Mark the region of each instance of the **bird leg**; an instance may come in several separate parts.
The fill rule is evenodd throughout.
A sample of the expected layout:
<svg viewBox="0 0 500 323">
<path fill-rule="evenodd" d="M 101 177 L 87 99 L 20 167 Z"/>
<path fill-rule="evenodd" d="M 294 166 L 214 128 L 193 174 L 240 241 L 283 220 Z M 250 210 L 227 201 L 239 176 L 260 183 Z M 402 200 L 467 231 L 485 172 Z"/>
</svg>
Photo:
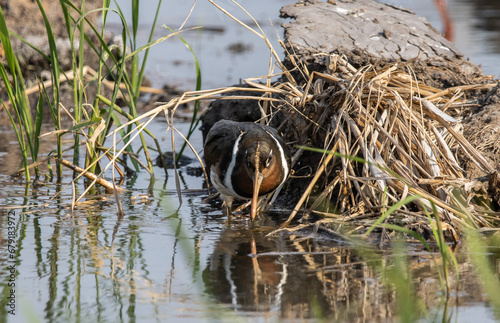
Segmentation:
<svg viewBox="0 0 500 323">
<path fill-rule="evenodd" d="M 229 216 L 232 215 L 232 206 L 233 198 L 229 196 L 223 195 L 221 194 L 223 201 L 223 213 L 225 216 Z"/>
<path fill-rule="evenodd" d="M 224 201 L 222 206 L 223 208 L 223 215 L 228 216 L 232 215 L 231 207 Z"/>
</svg>

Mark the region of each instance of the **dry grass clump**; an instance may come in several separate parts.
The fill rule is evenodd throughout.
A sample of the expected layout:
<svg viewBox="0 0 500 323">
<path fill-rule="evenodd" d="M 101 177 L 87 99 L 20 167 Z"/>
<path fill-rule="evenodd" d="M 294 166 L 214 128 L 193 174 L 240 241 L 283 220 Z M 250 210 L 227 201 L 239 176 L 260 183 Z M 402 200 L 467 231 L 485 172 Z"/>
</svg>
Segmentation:
<svg viewBox="0 0 500 323">
<path fill-rule="evenodd" d="M 188 92 L 138 118 L 151 117 L 165 111 L 174 138 L 175 131 L 173 117 L 178 106 L 191 101 L 209 99 L 249 99 L 261 101 L 262 122 L 268 122 L 278 110 L 285 115 L 285 120 L 279 128 L 295 153 L 293 160 L 297 170 L 305 165 L 315 170 L 307 178 L 292 178 L 293 185 L 285 185 L 282 193 L 291 197 L 298 187 L 303 187 L 300 198 L 283 227 L 289 224 L 299 210 L 309 211 L 323 218 L 315 224 L 353 222 L 354 228 L 351 232 L 364 233 L 375 223 L 395 224 L 422 233 L 429 233 L 439 224 L 449 239 L 457 241 L 463 227 L 483 228 L 496 226 L 500 217 L 483 202 L 488 199 L 486 191 L 473 180 L 468 179 L 457 156 L 474 163 L 487 175 L 498 176 L 494 168 L 462 135 L 463 125 L 459 116 L 461 110 L 477 104 L 466 98 L 467 91 L 484 89 L 496 86 L 495 82 L 461 86 L 442 90 L 425 85 L 418 81 L 409 67 L 401 63 L 377 69 L 371 66 L 356 69 L 340 56 L 331 54 L 328 72 L 308 74 L 305 67 L 300 68 L 308 83 L 298 85 L 288 71 L 282 72 L 283 82 L 262 84 L 253 79 L 245 80 L 250 87 L 232 87 L 203 91 Z M 262 96 L 220 96 L 234 91 L 262 92 Z M 440 217 L 430 221 L 426 214 L 436 214 Z M 398 203 L 402 205 L 394 211 L 389 209 Z M 321 152 L 309 152 L 314 148 Z M 407 199 L 408 203 L 399 203 Z M 271 75 L 263 78 L 269 80 Z"/>
<path fill-rule="evenodd" d="M 465 99 L 467 91 L 494 87 L 496 83 L 468 85 L 441 90 L 428 86 L 416 80 L 411 68 L 400 63 L 377 70 L 371 66 L 356 69 L 340 56 L 331 55 L 328 72 L 305 75 L 309 82 L 303 85 L 302 96 L 290 96 L 287 101 L 289 117 L 282 129 L 293 129 L 287 138 L 301 144 L 340 154 L 334 157 L 326 152 L 316 168 L 316 173 L 288 220 L 287 225 L 308 199 L 310 210 L 337 223 L 352 222 L 356 224 L 354 231 L 365 232 L 375 221 L 395 224 L 421 232 L 431 232 L 431 228 L 436 222 L 429 223 L 426 212 L 432 213 L 431 201 L 435 206 L 442 228 L 452 240 L 458 240 L 461 227 L 470 226 L 478 228 L 495 226 L 500 216 L 480 204 L 474 181 L 468 179 L 458 159 L 458 155 L 476 164 L 486 175 L 497 176 L 492 166 L 462 135 L 463 125 L 460 119 L 451 116 L 474 103 Z M 412 202 L 402 206 L 388 217 L 386 212 L 391 206 L 411 196 L 421 196 Z"/>
<path fill-rule="evenodd" d="M 153 116 L 165 111 L 174 137 L 175 128 L 172 117 L 179 105 L 195 100 L 212 99 L 258 99 L 261 103 L 262 122 L 270 121 L 278 110 L 285 115 L 285 120 L 279 128 L 295 153 L 293 160 L 296 172 L 306 164 L 314 170 L 309 178 L 291 178 L 292 185 L 285 185 L 281 193 L 291 197 L 298 187 L 303 187 L 300 198 L 283 227 L 289 224 L 299 210 L 309 211 L 322 217 L 315 225 L 327 223 L 355 224 L 351 232 L 364 233 L 374 224 L 395 224 L 421 233 L 426 237 L 438 224 L 449 239 L 457 241 L 463 227 L 490 228 L 498 225 L 499 214 L 492 211 L 485 202 L 488 198 L 486 191 L 473 180 L 468 179 L 459 161 L 464 159 L 476 164 L 486 175 L 499 176 L 493 167 L 462 135 L 463 127 L 459 111 L 477 104 L 466 98 L 467 91 L 484 89 L 496 86 L 494 82 L 456 87 L 443 90 L 427 86 L 416 79 L 410 67 L 401 63 L 377 69 L 371 66 L 356 69 L 340 56 L 331 54 L 328 72 L 307 74 L 307 68 L 301 67 L 302 74 L 309 80 L 306 84 L 298 85 L 288 71 L 282 72 L 283 82 L 262 84 L 253 79 L 245 80 L 250 87 L 231 87 L 205 91 L 188 92 L 142 116 Z M 234 91 L 262 92 L 262 96 L 219 96 Z M 430 221 L 427 214 L 439 215 Z M 313 148 L 320 152 L 310 152 Z M 394 210 L 389 208 L 401 205 Z M 409 203 L 400 203 L 406 199 Z"/>
<path fill-rule="evenodd" d="M 305 165 L 314 170 L 309 178 L 291 178 L 292 185 L 284 185 L 283 190 L 288 198 L 295 199 L 299 187 L 301 196 L 283 227 L 287 226 L 299 210 L 308 210 L 323 217 L 315 225 L 326 223 L 354 223 L 352 232 L 363 233 L 372 231 L 374 224 L 394 224 L 423 233 L 429 233 L 439 227 L 452 240 L 458 241 L 462 227 L 480 228 L 497 226 L 500 217 L 488 205 L 488 196 L 482 186 L 466 177 L 461 159 L 476 164 L 490 179 L 490 184 L 500 182 L 498 174 L 478 150 L 465 139 L 459 111 L 478 104 L 467 99 L 467 91 L 487 89 L 496 86 L 495 82 L 458 86 L 445 89 L 438 89 L 419 82 L 409 64 L 398 63 L 382 68 L 367 66 L 357 69 L 352 66 L 342 56 L 322 54 L 329 57 L 329 66 L 325 73 L 309 72 L 306 66 L 296 63 L 294 72 L 287 70 L 255 20 L 260 33 L 241 22 L 214 3 L 223 12 L 266 41 L 281 73 L 273 75 L 271 64 L 268 76 L 245 80 L 249 87 L 230 87 L 211 90 L 188 92 L 129 122 L 136 122 L 148 118 L 139 128 L 145 126 L 157 115 L 164 112 L 172 135 L 172 149 L 175 153 L 174 136 L 181 133 L 175 129 L 173 116 L 180 105 L 198 100 L 228 99 L 259 100 L 262 117 L 260 121 L 269 123 L 277 111 L 284 114 L 286 120 L 278 127 L 292 147 L 296 173 Z M 248 95 L 225 95 L 235 91 L 261 92 L 262 96 Z M 308 82 L 299 85 L 290 72 L 299 73 Z M 271 83 L 271 77 L 281 76 L 282 82 Z M 298 62 L 291 53 L 287 58 L 292 62 Z M 279 192 L 272 199 L 265 201 L 267 208 Z M 315 148 L 323 154 L 309 152 Z M 116 135 L 119 128 L 109 135 Z M 264 83 L 256 81 L 263 78 Z M 493 189 L 500 195 L 498 188 Z"/>
</svg>

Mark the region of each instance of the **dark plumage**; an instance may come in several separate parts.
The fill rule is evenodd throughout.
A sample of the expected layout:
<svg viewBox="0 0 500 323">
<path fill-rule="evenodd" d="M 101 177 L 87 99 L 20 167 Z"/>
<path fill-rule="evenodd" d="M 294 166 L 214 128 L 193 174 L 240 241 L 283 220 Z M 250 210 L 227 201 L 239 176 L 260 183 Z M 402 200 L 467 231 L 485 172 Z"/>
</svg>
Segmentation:
<svg viewBox="0 0 500 323">
<path fill-rule="evenodd" d="M 284 183 L 290 173 L 290 157 L 289 152 L 282 139 L 274 128 L 249 122 L 237 122 L 226 120 L 221 120 L 214 124 L 207 136 L 204 147 L 206 166 L 210 173 L 210 178 L 213 185 L 221 194 L 228 212 L 230 212 L 233 199 L 252 199 L 251 215 L 252 219 L 256 216 L 257 198 L 271 193 Z"/>
</svg>

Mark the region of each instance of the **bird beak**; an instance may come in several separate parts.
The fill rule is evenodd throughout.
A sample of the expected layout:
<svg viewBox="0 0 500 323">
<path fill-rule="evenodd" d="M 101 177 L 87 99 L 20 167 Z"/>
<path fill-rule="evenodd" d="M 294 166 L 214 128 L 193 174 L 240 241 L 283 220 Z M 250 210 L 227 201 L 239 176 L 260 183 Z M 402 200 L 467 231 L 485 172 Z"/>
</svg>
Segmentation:
<svg viewBox="0 0 500 323">
<path fill-rule="evenodd" d="M 257 211 L 257 205 L 260 187 L 263 179 L 263 174 L 256 168 L 253 180 L 253 192 L 250 215 L 252 220 L 255 218 Z"/>
</svg>

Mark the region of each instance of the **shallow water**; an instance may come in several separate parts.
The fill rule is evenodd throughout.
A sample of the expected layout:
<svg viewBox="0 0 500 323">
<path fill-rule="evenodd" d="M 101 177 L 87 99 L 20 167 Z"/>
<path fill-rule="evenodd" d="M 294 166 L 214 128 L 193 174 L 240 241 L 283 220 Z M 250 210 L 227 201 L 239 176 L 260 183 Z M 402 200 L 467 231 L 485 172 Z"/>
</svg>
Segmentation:
<svg viewBox="0 0 500 323">
<path fill-rule="evenodd" d="M 10 289 L 8 282 L 14 279 L 16 315 L 9 315 L 5 306 L 0 307 L 0 321 L 23 322 L 50 321 L 142 322 L 249 321 L 253 322 L 311 320 L 322 318 L 338 321 L 398 321 L 395 311 L 397 299 L 393 290 L 384 285 L 379 263 L 392 263 L 392 253 L 379 251 L 377 264 L 366 262 L 357 249 L 328 233 L 322 233 L 319 239 L 308 239 L 304 234 L 265 236 L 285 220 L 276 215 L 265 216 L 251 224 L 246 215 L 229 218 L 223 216 L 218 202 L 206 202 L 207 192 L 203 187 L 204 179 L 191 170 L 199 165 L 196 161 L 179 169 L 182 204 L 178 200 L 173 170 L 166 180 L 162 170 L 155 166 L 156 181 L 151 181 L 144 172 L 126 180 L 123 186 L 130 191 L 119 196 L 125 213 L 123 220 L 118 218 L 113 194 L 90 194 L 71 214 L 72 190 L 68 188 L 48 206 L 43 206 L 59 189 L 60 185 L 49 182 L 35 189 L 32 185 L 26 198 L 26 185 L 13 183 L 9 177 L 2 175 L 0 181 L 9 190 L 2 190 L 0 205 L 4 206 L 0 231 L 0 283 L 4 306 Z M 486 303 L 467 255 L 458 249 L 460 280 L 458 293 L 453 292 L 447 302 L 443 297 L 437 272 L 440 261 L 438 254 L 430 254 L 410 245 L 408 250 L 411 272 L 415 279 L 417 295 L 437 320 L 443 316 L 456 316 L 460 319 L 473 316 L 483 322 L 494 321 L 493 313 Z M 167 149 L 169 144 L 165 123 L 158 119 L 150 125 Z M 148 196 L 148 202 L 134 204 L 132 196 Z M 85 188 L 80 180 L 76 187 L 78 196 Z M 199 136 L 193 139 L 194 147 L 202 147 Z M 15 266 L 15 275 L 10 277 L 9 266 Z M 179 129 L 186 132 L 188 125 L 180 123 Z M 6 240 L 12 229 L 14 240 Z M 493 263 L 500 259 L 492 251 Z M 456 283 L 453 277 L 450 284 L 454 290 Z M 66 172 L 64 178 L 69 179 L 72 173 Z M 23 204 L 31 207 L 16 208 Z"/>
<path fill-rule="evenodd" d="M 366 262 L 358 250 L 327 234 L 321 239 L 308 239 L 302 235 L 265 236 L 285 220 L 274 214 L 251 224 L 246 216 L 229 218 L 223 216 L 218 201 L 208 202 L 203 177 L 196 175 L 197 161 L 179 169 L 182 204 L 178 201 L 174 172 L 170 170 L 167 180 L 161 168 L 155 167 L 155 181 L 144 171 L 126 180 L 124 185 L 129 191 L 119 197 L 125 212 L 124 219 L 117 218 L 115 196 L 100 192 L 86 197 L 84 205 L 71 212 L 70 205 L 73 195 L 70 186 L 47 206 L 43 205 L 62 187 L 69 183 L 71 172 L 65 172 L 65 181 L 60 184 L 49 182 L 36 188 L 32 184 L 26 197 L 26 186 L 5 175 L 15 170 L 20 160 L 14 135 L 6 125 L 0 125 L 0 133 L 4 139 L 0 143 L 0 204 L 4 221 L 0 221 L 0 284 L 1 292 L 0 322 L 75 322 L 154 322 L 239 321 L 266 322 L 316 320 L 325 318 L 329 321 L 397 321 L 395 291 L 383 285 L 383 276 L 374 264 Z M 269 55 L 261 41 L 218 12 L 211 14 L 206 3 L 200 1 L 188 25 L 202 24 L 222 28 L 224 32 L 215 31 L 199 33 L 191 32 L 187 37 L 202 62 L 204 88 L 223 86 L 246 77 L 266 74 Z M 456 252 L 460 271 L 458 290 L 446 301 L 440 287 L 437 271 L 440 263 L 439 256 L 422 251 L 415 246 L 408 246 L 409 263 L 419 299 L 429 312 L 424 321 L 440 321 L 445 317 L 462 322 L 495 322 L 495 317 L 477 280 L 467 252 L 460 246 Z M 498 31 L 483 31 L 474 27 L 475 7 L 485 2 L 449 0 L 450 14 L 455 18 L 457 31 L 469 28 L 460 35 L 467 48 L 480 51 L 466 52 L 473 61 L 497 68 L 497 56 L 500 51 L 494 43 Z M 173 40 L 164 48 L 152 53 L 148 74 L 155 84 L 174 83 L 186 88 L 192 87 L 194 70 L 191 57 L 178 40 Z M 272 34 L 280 21 L 275 13 L 287 1 L 241 2 L 265 26 L 270 16 L 276 27 L 266 27 L 266 34 Z M 180 4 L 163 9 L 162 18 L 172 26 L 180 26 L 191 4 L 186 4 L 178 15 Z M 149 127 L 159 138 L 165 151 L 170 149 L 170 136 L 163 121 L 158 119 Z M 394 4 L 418 3 L 415 12 L 432 12 L 432 1 L 408 1 Z M 11 288 L 15 288 L 15 317 L 7 312 Z M 228 46 L 239 41 L 248 48 L 242 53 L 229 52 Z M 202 146 L 200 133 L 196 132 L 192 143 L 199 152 Z M 379 253 L 383 262 L 392 263 L 392 254 L 388 251 Z M 133 204 L 132 196 L 148 196 L 148 202 Z M 488 255 L 495 264 L 500 258 L 498 251 L 493 249 Z M 144 7 L 141 12 L 147 20 L 153 14 Z M 76 186 L 77 195 L 84 191 L 81 179 Z M 186 134 L 188 124 L 178 123 L 179 130 Z M 42 148 L 46 155 L 53 146 L 49 143 Z M 481 45 L 470 45 L 478 39 L 486 42 Z M 236 9 L 227 1 L 220 1 L 224 6 Z M 451 286 L 454 291 L 456 283 L 452 277 Z M 11 265 L 16 269 L 11 277 Z M 499 75 L 493 68 L 489 73 Z M 9 224 L 9 213 L 14 216 Z"/>
</svg>

